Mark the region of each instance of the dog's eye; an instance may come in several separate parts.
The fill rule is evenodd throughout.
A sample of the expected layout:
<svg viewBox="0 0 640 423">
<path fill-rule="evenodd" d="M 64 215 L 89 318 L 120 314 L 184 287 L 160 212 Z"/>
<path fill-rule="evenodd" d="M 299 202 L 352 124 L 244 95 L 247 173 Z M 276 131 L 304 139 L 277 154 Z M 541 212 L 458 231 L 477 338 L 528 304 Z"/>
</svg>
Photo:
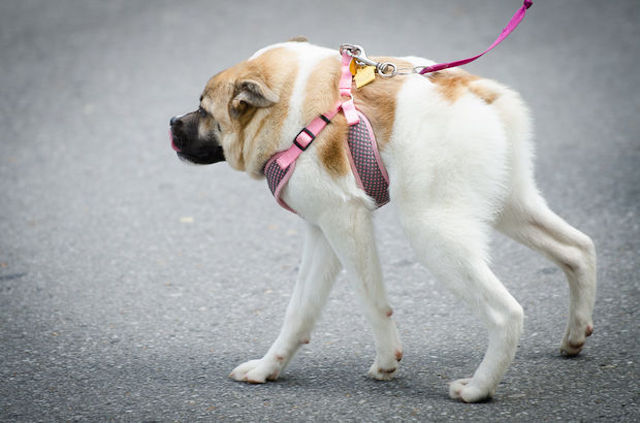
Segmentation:
<svg viewBox="0 0 640 423">
<path fill-rule="evenodd" d="M 203 118 L 206 117 L 207 113 L 201 106 L 198 110 L 198 112 L 199 116 Z"/>
</svg>

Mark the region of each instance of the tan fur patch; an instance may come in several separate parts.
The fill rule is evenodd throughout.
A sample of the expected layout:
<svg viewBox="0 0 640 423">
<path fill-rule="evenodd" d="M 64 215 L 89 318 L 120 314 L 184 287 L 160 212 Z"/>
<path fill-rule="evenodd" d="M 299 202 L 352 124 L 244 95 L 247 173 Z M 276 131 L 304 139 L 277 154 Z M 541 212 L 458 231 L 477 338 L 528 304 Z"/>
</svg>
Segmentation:
<svg viewBox="0 0 640 423">
<path fill-rule="evenodd" d="M 401 74 L 391 78 L 383 78 L 377 75 L 375 81 L 359 89 L 353 88 L 353 93 L 356 105 L 370 120 L 376 136 L 376 140 L 378 144 L 378 148 L 382 151 L 391 138 L 393 127 L 395 120 L 396 101 L 398 93 L 405 79 Z M 372 59 L 378 62 L 391 62 L 395 64 L 400 68 L 412 68 L 410 63 L 397 58 L 389 57 L 373 57 Z"/>
<path fill-rule="evenodd" d="M 499 93 L 486 86 L 479 84 L 473 83 L 469 86 L 469 90 L 475 95 L 482 99 L 486 104 L 492 104 L 500 95 Z"/>
<path fill-rule="evenodd" d="M 449 69 L 447 70 L 435 72 L 429 75 L 429 78 L 432 83 L 436 84 L 444 98 L 453 103 L 466 93 L 470 92 L 488 104 L 492 104 L 500 95 L 488 87 L 484 86 L 480 83 L 482 79 L 461 69 Z"/>
<path fill-rule="evenodd" d="M 265 125 L 267 121 L 267 117 L 264 117 L 258 122 L 254 136 L 254 138 L 258 138 L 259 137 L 261 132 L 265 126 Z"/>
<path fill-rule="evenodd" d="M 478 79 L 478 77 L 459 69 L 455 69 L 449 70 L 435 72 L 429 75 L 429 79 L 438 87 L 443 97 L 452 103 L 458 100 L 463 95 L 468 92 L 468 88 L 470 83 Z"/>
<path fill-rule="evenodd" d="M 337 115 L 332 121 L 332 123 L 326 127 L 319 139 L 318 151 L 319 157 L 324 166 L 331 175 L 338 177 L 348 174 L 350 167 L 346 150 L 346 139 L 348 135 L 348 126 L 343 116 Z"/>
<path fill-rule="evenodd" d="M 383 150 L 385 145 L 389 142 L 392 132 L 395 119 L 396 99 L 396 95 L 401 86 L 401 80 L 396 78 L 388 79 L 384 79 L 377 77 L 374 82 L 358 89 L 354 94 L 355 103 L 357 108 L 363 112 L 369 119 L 374 130 L 379 149 Z"/>
</svg>

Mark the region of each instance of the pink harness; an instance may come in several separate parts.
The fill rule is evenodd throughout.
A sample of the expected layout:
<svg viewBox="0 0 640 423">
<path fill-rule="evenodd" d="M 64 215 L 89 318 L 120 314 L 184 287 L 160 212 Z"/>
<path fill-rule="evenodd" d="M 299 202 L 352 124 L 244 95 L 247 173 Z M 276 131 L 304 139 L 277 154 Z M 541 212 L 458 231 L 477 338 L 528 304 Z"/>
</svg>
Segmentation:
<svg viewBox="0 0 640 423">
<path fill-rule="evenodd" d="M 389 202 L 389 178 L 380 157 L 372 128 L 366 116 L 356 109 L 351 92 L 352 76 L 349 67 L 352 57 L 357 63 L 376 66 L 378 73 L 383 77 L 394 77 L 397 73 L 397 67 L 391 63 L 379 63 L 369 60 L 360 46 L 344 45 L 349 48 L 342 50 L 342 73 L 339 85 L 340 95 L 350 99 L 338 102 L 330 112 L 321 115 L 316 118 L 296 136 L 291 147 L 274 155 L 265 165 L 264 172 L 270 189 L 279 204 L 286 209 L 295 213 L 281 197 L 282 190 L 295 170 L 295 163 L 300 154 L 306 150 L 320 132 L 327 126 L 341 109 L 350 127 L 347 140 L 350 164 L 357 183 L 376 203 L 379 207 Z M 527 10 L 532 4 L 532 0 L 524 0 L 523 4 L 513 16 L 494 43 L 482 53 L 469 58 L 453 62 L 437 64 L 432 66 L 413 68 L 414 73 L 424 74 L 466 64 L 477 59 L 498 45 L 515 29 L 525 16 Z"/>
<path fill-rule="evenodd" d="M 367 195 L 374 199 L 378 208 L 389 202 L 389 178 L 380 157 L 375 136 L 370 123 L 366 116 L 357 110 L 358 122 L 350 127 L 347 139 L 349 161 L 358 186 L 365 191 Z M 287 150 L 277 153 L 267 162 L 264 171 L 269 187 L 277 202 L 284 208 L 295 213 L 281 197 L 281 192 L 291 176 L 295 168 L 295 160 L 285 167 L 280 164 L 279 158 L 286 159 Z M 308 136 L 316 138 L 308 133 L 314 134 L 307 127 L 301 132 Z M 321 115 L 320 119 L 326 116 Z"/>
<path fill-rule="evenodd" d="M 312 120 L 295 138 L 291 147 L 272 156 L 265 166 L 264 173 L 270 189 L 276 200 L 282 207 L 292 212 L 297 213 L 281 198 L 282 190 L 293 173 L 297 159 L 341 110 L 350 126 L 347 140 L 349 161 L 358 186 L 374 199 L 378 208 L 389 201 L 389 179 L 379 154 L 375 137 L 370 123 L 366 116 L 356 109 L 351 92 L 352 76 L 349 67 L 351 57 L 346 51 L 342 53 L 342 74 L 339 85 L 340 95 L 350 99 L 338 102 L 330 112 L 321 115 Z"/>
</svg>

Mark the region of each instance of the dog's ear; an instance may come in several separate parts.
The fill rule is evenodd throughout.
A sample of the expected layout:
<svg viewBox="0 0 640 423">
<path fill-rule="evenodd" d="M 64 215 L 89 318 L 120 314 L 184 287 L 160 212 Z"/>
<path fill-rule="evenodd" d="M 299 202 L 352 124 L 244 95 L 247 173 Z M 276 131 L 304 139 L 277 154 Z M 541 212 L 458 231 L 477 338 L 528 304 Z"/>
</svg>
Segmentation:
<svg viewBox="0 0 640 423">
<path fill-rule="evenodd" d="M 246 79 L 236 83 L 235 88 L 235 94 L 230 105 L 230 114 L 232 118 L 238 118 L 246 113 L 251 107 L 260 108 L 269 107 L 278 102 L 280 98 L 272 90 L 263 83 L 252 79 Z"/>
</svg>

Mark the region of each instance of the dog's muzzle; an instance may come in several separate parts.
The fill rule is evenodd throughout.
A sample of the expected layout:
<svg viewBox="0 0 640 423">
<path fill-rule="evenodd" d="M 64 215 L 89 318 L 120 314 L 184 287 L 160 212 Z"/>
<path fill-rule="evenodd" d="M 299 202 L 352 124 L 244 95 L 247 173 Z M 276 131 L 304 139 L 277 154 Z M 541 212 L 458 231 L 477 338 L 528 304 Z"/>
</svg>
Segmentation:
<svg viewBox="0 0 640 423">
<path fill-rule="evenodd" d="M 218 139 L 214 135 L 204 138 L 199 138 L 197 130 L 197 123 L 195 111 L 187 114 L 173 117 L 170 120 L 169 136 L 172 148 L 177 154 L 180 159 L 191 163 L 204 165 L 224 161 L 224 153 Z"/>
</svg>

